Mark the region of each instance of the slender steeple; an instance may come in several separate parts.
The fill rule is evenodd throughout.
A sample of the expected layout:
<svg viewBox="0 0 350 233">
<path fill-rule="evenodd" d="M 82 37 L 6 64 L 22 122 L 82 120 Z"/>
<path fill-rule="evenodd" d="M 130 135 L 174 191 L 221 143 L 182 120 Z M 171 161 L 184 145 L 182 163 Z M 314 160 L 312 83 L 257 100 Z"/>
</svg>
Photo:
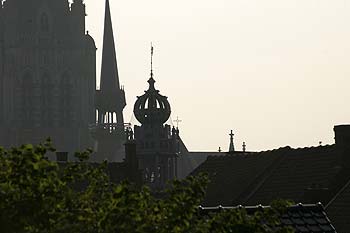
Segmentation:
<svg viewBox="0 0 350 233">
<path fill-rule="evenodd" d="M 112 24 L 110 11 L 109 0 L 106 0 L 105 11 L 104 32 L 103 45 L 102 64 L 101 75 L 100 90 L 105 93 L 110 93 L 114 92 L 120 88 L 118 71 L 116 59 L 115 45 L 114 40 Z"/>
<path fill-rule="evenodd" d="M 102 60 L 101 72 L 100 89 L 98 99 L 98 108 L 102 114 L 105 112 L 112 112 L 116 113 L 117 122 L 112 123 L 124 124 L 124 121 L 122 112 L 126 104 L 124 90 L 120 88 L 118 71 L 115 46 L 113 32 L 111 17 L 110 11 L 109 0 L 106 0 L 104 31 L 103 47 Z"/>
<path fill-rule="evenodd" d="M 96 132 L 93 132 L 97 141 L 97 153 L 100 159 L 102 160 L 106 158 L 110 161 L 121 161 L 124 157 L 124 153 L 121 151 L 126 138 L 124 128 L 123 110 L 126 105 L 124 89 L 120 87 L 115 48 L 111 17 L 109 2 L 109 0 L 106 0 L 105 14 L 104 31 L 103 48 L 100 87 L 100 90 L 97 91 L 96 102 L 96 108 L 98 111 L 97 127 Z"/>
</svg>

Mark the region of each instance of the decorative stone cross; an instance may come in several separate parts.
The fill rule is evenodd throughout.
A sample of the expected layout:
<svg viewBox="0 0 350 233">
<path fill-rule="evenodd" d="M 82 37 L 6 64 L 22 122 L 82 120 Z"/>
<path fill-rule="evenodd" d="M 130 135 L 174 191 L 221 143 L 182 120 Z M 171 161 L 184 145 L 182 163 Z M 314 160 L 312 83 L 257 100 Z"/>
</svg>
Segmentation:
<svg viewBox="0 0 350 233">
<path fill-rule="evenodd" d="M 180 117 L 177 117 L 176 120 L 173 121 L 177 124 L 176 125 L 177 129 L 179 127 L 179 123 L 180 123 L 183 121 L 178 118 Z"/>
</svg>

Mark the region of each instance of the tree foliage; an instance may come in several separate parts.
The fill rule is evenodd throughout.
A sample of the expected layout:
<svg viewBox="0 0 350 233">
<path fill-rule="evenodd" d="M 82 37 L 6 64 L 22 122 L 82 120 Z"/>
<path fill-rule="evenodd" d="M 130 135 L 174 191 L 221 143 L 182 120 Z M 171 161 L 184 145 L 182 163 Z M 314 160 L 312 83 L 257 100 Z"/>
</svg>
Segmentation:
<svg viewBox="0 0 350 233">
<path fill-rule="evenodd" d="M 138 188 L 126 182 L 119 184 L 111 183 L 106 172 L 106 163 L 95 165 L 88 163 L 90 151 L 76 154 L 77 161 L 60 165 L 45 158 L 47 152 L 54 151 L 49 141 L 39 145 L 26 145 L 8 150 L 0 149 L 0 227 L 3 232 L 38 232 L 51 233 L 82 232 L 86 233 L 143 232 L 157 232 L 161 233 L 180 232 L 241 232 L 262 232 L 292 232 L 287 229 L 275 230 L 278 223 L 275 218 L 280 210 L 270 209 L 270 212 L 262 211 L 249 216 L 243 209 L 235 209 L 222 211 L 215 213 L 203 214 L 198 207 L 205 194 L 205 186 L 208 181 L 206 176 L 190 177 L 181 181 L 177 180 L 173 182 L 165 192 L 162 198 L 155 198 L 147 187 Z"/>
</svg>

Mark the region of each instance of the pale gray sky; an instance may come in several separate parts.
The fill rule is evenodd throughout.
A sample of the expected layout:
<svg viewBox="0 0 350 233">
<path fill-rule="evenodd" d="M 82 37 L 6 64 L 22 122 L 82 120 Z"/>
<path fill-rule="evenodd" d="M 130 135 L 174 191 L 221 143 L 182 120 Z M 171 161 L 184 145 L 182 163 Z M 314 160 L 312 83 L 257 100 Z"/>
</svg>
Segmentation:
<svg viewBox="0 0 350 233">
<path fill-rule="evenodd" d="M 345 0 L 181 0 L 174 1 L 164 0 L 110 0 L 114 32 L 116 42 L 120 81 L 125 87 L 128 105 L 123 113 L 127 122 L 131 119 L 133 106 L 137 95 L 142 95 L 147 86 L 146 82 L 149 77 L 150 55 L 150 41 L 155 44 L 155 72 L 156 86 L 164 95 L 168 96 L 172 107 L 172 118 L 181 117 L 180 132 L 188 148 L 192 150 L 217 150 L 220 145 L 226 151 L 229 143 L 229 130 L 233 129 L 235 133 L 235 147 L 241 149 L 242 141 L 246 142 L 248 150 L 266 150 L 288 145 L 293 147 L 316 146 L 320 140 L 324 144 L 333 143 L 333 125 L 343 123 L 350 123 L 350 110 L 349 106 L 350 94 L 350 3 Z M 99 78 L 102 47 L 104 8 L 105 0 L 85 0 L 87 7 L 87 29 L 95 39 L 98 49 L 97 74 Z"/>
</svg>

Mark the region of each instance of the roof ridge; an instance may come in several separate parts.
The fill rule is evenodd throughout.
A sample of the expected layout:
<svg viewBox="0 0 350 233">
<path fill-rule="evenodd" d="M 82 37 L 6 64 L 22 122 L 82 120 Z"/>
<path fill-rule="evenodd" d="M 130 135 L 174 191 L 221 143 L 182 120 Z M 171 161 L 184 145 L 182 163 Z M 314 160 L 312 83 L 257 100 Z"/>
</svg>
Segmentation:
<svg viewBox="0 0 350 233">
<path fill-rule="evenodd" d="M 294 148 L 288 145 L 286 146 L 280 147 L 276 149 L 266 150 L 255 152 L 256 153 L 266 153 L 282 150 L 289 149 L 293 151 L 309 149 L 314 149 L 329 148 L 335 146 L 335 144 L 325 144 L 327 145 L 310 146 L 302 147 L 298 147 Z"/>
<path fill-rule="evenodd" d="M 271 205 L 266 205 L 259 204 L 255 205 L 224 205 L 208 206 L 204 206 L 200 205 L 199 208 L 204 209 L 222 209 L 241 208 L 271 208 Z M 319 203 L 311 204 L 306 204 L 300 203 L 287 206 L 287 208 L 306 207 L 317 207 L 323 210 L 324 208 L 322 204 L 323 203 L 317 202 Z"/>
<path fill-rule="evenodd" d="M 326 210 L 336 199 L 337 199 L 340 194 L 342 194 L 343 191 L 350 186 L 350 177 L 349 180 L 347 182 L 335 195 L 327 204 L 325 207 Z"/>
<path fill-rule="evenodd" d="M 246 192 L 246 190 L 251 190 L 246 197 L 247 198 L 243 198 L 243 203 L 248 202 L 251 198 L 262 186 L 268 179 L 273 173 L 276 168 L 277 164 L 280 164 L 285 158 L 286 160 L 286 153 L 288 153 L 286 150 L 285 152 L 275 158 L 273 162 L 264 169 L 260 174 L 256 176 L 254 180 L 247 188 L 247 189 L 242 192 L 238 198 Z M 254 186 L 253 189 L 249 189 L 249 186 L 253 185 L 256 181 L 258 181 L 257 185 Z M 261 180 L 259 182 L 259 176 L 260 177 L 264 175 L 265 172 L 266 174 L 266 176 Z"/>
<path fill-rule="evenodd" d="M 321 149 L 329 148 L 335 146 L 335 144 L 327 144 L 325 145 L 318 146 L 302 147 L 294 148 L 288 145 L 274 149 L 269 150 L 257 151 L 248 151 L 244 152 L 240 151 L 236 151 L 239 153 L 229 154 L 226 153 L 228 152 L 208 151 L 189 151 L 190 154 L 197 154 L 195 153 L 202 154 L 200 153 L 207 154 L 213 154 L 208 156 L 209 157 L 215 158 L 219 157 L 222 158 L 224 154 L 228 155 L 223 157 L 230 157 L 244 155 L 257 155 L 269 153 L 273 153 L 277 151 L 289 150 L 294 152 L 297 151 L 309 149 Z"/>
</svg>

